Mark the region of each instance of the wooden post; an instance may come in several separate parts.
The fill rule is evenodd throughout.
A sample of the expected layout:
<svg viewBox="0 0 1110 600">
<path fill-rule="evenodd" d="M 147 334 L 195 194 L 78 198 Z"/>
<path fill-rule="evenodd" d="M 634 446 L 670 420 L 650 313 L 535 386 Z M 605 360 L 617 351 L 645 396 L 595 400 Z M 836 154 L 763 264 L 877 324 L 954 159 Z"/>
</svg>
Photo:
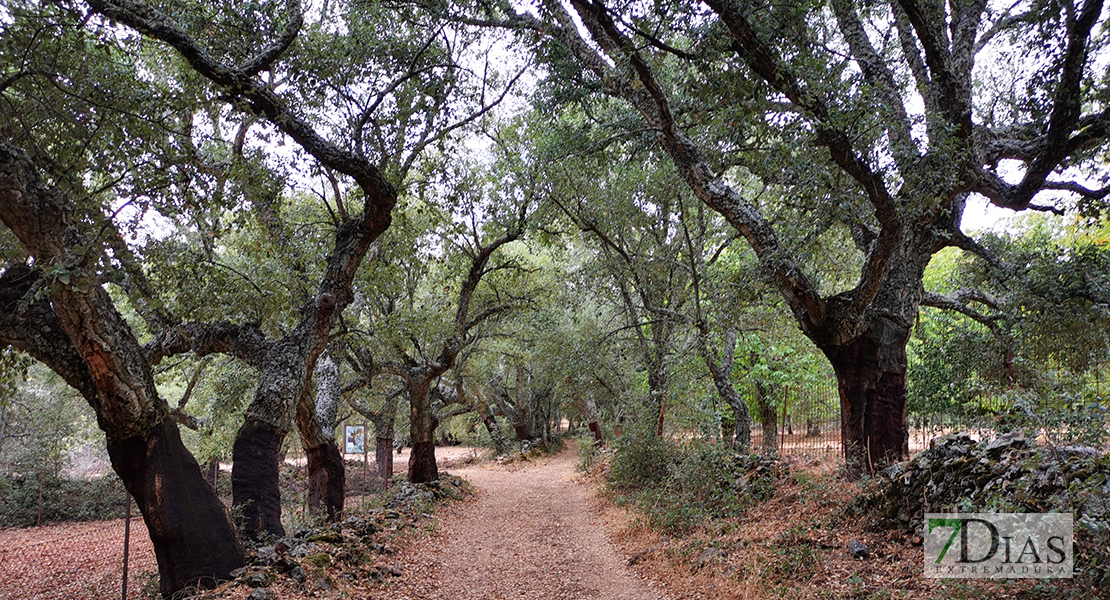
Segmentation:
<svg viewBox="0 0 1110 600">
<path fill-rule="evenodd" d="M 127 504 L 125 521 L 123 565 L 122 588 L 122 600 L 127 600 L 128 574 L 129 552 L 130 523 L 131 515 L 131 497 L 129 493 L 125 491 Z"/>
</svg>

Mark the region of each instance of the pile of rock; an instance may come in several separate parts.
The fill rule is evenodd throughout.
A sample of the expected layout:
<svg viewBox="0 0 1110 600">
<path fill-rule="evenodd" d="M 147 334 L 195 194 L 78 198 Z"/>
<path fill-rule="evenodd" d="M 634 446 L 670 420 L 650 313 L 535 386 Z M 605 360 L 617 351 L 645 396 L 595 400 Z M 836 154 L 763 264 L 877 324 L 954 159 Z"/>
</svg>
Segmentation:
<svg viewBox="0 0 1110 600">
<path fill-rule="evenodd" d="M 934 439 L 928 450 L 918 453 L 911 460 L 895 464 L 883 472 L 888 483 L 871 501 L 882 515 L 900 526 L 919 529 L 925 512 L 1073 512 L 1077 518 L 1084 516 L 1104 520 L 1110 513 L 1110 457 L 1084 446 L 1038 446 L 1019 430 L 990 440 L 976 441 L 967 434 L 953 434 Z"/>
<path fill-rule="evenodd" d="M 405 482 L 383 508 L 362 511 L 339 522 L 316 528 L 300 528 L 290 537 L 274 540 L 269 544 L 248 550 L 248 565 L 231 573 L 238 585 L 254 588 L 248 597 L 252 600 L 277 600 L 277 595 L 270 588 L 283 580 L 292 580 L 298 588 L 311 593 L 333 589 L 332 566 L 345 565 L 347 569 L 343 576 L 368 579 L 379 583 L 390 577 L 402 576 L 401 563 L 387 561 L 383 564 L 384 557 L 397 552 L 380 541 L 380 532 L 397 532 L 414 526 L 426 518 L 429 505 L 444 499 L 462 499 L 466 494 L 466 483 L 459 477 L 445 476 L 438 481 L 416 485 Z"/>
<path fill-rule="evenodd" d="M 458 477 L 452 476 L 443 476 L 440 480 L 419 484 L 414 484 L 407 482 L 402 482 L 400 489 L 386 505 L 391 508 L 402 507 L 415 504 L 427 504 L 446 499 L 459 500 L 465 496 L 465 481 Z"/>
</svg>

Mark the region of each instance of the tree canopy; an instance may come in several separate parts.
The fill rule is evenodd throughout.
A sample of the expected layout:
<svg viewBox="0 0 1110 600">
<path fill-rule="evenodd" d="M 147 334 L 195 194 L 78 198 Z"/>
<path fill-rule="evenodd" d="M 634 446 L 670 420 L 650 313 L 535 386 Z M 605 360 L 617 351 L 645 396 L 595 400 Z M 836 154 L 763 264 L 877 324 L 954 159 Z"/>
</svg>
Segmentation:
<svg viewBox="0 0 1110 600">
<path fill-rule="evenodd" d="M 96 0 L 53 3 L 12 0 L 0 12 L 0 252 L 0 412 L 36 370 L 16 350 L 42 362 L 82 395 L 95 414 L 116 470 L 138 502 L 156 543 L 164 593 L 224 578 L 245 559 L 227 512 L 201 477 L 196 462 L 232 457 L 234 498 L 247 537 L 283 533 L 278 477 L 280 450 L 294 429 L 308 459 L 314 502 L 335 519 L 343 510 L 343 465 L 334 434 L 340 399 L 373 418 L 381 441 L 391 439 L 399 413 L 415 447 L 410 479 L 435 479 L 434 431 L 451 417 L 474 412 L 497 450 L 548 439 L 565 416 L 602 438 L 636 426 L 651 435 L 712 435 L 747 450 L 754 420 L 770 453 L 789 388 L 836 376 L 846 463 L 858 475 L 908 453 L 907 413 L 962 409 L 991 396 L 995 413 L 1025 405 L 1042 419 L 1100 403 L 1106 353 L 1108 144 L 1107 18 L 1103 2 L 965 3 L 814 1 L 789 3 L 541 1 L 527 7 L 499 1 L 255 2 L 234 11 L 191 1 Z M 971 199 L 1039 216 L 1000 233 L 969 232 L 961 221 Z M 163 480 L 192 504 L 184 509 L 154 491 Z M 9 418 L 0 413 L 0 452 Z"/>
</svg>

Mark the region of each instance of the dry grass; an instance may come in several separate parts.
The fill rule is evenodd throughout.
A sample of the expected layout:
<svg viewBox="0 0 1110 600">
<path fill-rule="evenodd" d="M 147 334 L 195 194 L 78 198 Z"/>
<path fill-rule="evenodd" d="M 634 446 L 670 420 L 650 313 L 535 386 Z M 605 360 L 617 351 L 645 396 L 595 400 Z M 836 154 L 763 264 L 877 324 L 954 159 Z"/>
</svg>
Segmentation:
<svg viewBox="0 0 1110 600">
<path fill-rule="evenodd" d="M 124 519 L 109 521 L 61 524 L 38 528 L 0 530 L 0 600 L 90 600 L 121 597 Z M 128 596 L 135 599 L 157 569 L 152 546 L 141 517 L 133 517 L 131 525 Z"/>
<path fill-rule="evenodd" d="M 880 528 L 873 518 L 851 509 L 852 501 L 863 492 L 856 484 L 843 481 L 825 464 L 796 464 L 772 500 L 752 508 L 744 517 L 707 523 L 694 534 L 683 538 L 667 538 L 644 524 L 643 520 L 606 498 L 599 508 L 613 526 L 610 533 L 625 555 L 635 557 L 635 569 L 644 576 L 662 582 L 676 599 L 854 599 L 965 599 L 1102 598 L 1110 595 L 1072 580 L 1045 581 L 1028 579 L 1008 582 L 926 579 L 923 575 L 923 551 L 919 534 Z M 712 547 L 725 551 L 725 560 L 699 567 L 696 560 L 704 549 Z M 867 545 L 872 555 L 867 559 L 853 559 L 846 548 L 852 538 Z"/>
</svg>

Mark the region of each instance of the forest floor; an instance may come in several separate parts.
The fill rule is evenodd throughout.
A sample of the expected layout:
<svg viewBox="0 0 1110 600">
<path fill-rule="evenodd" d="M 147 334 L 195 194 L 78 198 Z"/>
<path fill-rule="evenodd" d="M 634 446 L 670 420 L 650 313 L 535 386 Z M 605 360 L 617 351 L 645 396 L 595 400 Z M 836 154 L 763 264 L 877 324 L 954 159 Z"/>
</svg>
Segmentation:
<svg viewBox="0 0 1110 600">
<path fill-rule="evenodd" d="M 367 598 L 404 600 L 431 599 L 452 600 L 518 598 L 728 600 L 815 599 L 890 600 L 1104 598 L 1105 593 L 1071 580 L 1023 580 L 1007 581 L 932 579 L 923 577 L 923 552 L 919 535 L 875 527 L 867 517 L 848 509 L 863 490 L 839 477 L 834 463 L 795 460 L 772 500 L 753 507 L 742 517 L 709 523 L 686 536 L 668 536 L 645 524 L 634 509 L 617 505 L 601 484 L 605 467 L 588 475 L 578 472 L 574 442 L 560 455 L 508 465 L 478 464 L 451 472 L 469 480 L 477 489 L 477 499 L 445 508 L 434 533 L 401 545 L 403 576 L 371 590 Z M 863 541 L 871 552 L 867 559 L 854 559 L 847 550 L 849 540 Z"/>
<path fill-rule="evenodd" d="M 576 454 L 572 447 L 558 455 L 503 465 L 484 463 L 451 472 L 468 480 L 478 490 L 475 500 L 448 508 L 432 535 L 413 540 L 398 556 L 404 575 L 372 591 L 368 597 L 396 600 L 439 599 L 445 600 L 496 599 L 576 599 L 653 600 L 669 598 L 664 585 L 653 581 L 629 568 L 627 555 L 610 541 L 608 533 L 622 524 L 613 522 L 614 515 L 602 510 L 595 493 L 596 486 L 581 482 L 581 475 L 576 472 Z"/>
<path fill-rule="evenodd" d="M 439 456 L 441 467 L 470 481 L 476 494 L 467 501 L 438 503 L 434 515 L 416 514 L 412 526 L 381 540 L 399 552 L 378 557 L 393 574 L 377 585 L 365 577 L 365 568 L 332 561 L 328 586 L 314 588 L 287 581 L 273 587 L 273 600 L 340 598 L 405 600 L 531 599 L 698 600 L 737 599 L 841 599 L 864 600 L 975 598 L 1097 598 L 1101 591 L 1082 587 L 1078 582 L 1023 580 L 1008 582 L 924 579 L 921 543 L 912 533 L 879 530 L 848 508 L 861 489 L 838 478 L 834 467 L 814 462 L 794 463 L 771 500 L 753 507 L 742 517 L 709 523 L 685 536 L 668 536 L 645 524 L 634 509 L 616 505 L 613 495 L 603 491 L 604 466 L 586 475 L 578 471 L 574 442 L 557 456 L 518 460 L 510 463 L 474 462 L 473 450 L 454 449 Z M 121 535 L 104 523 L 67 524 L 38 529 L 0 531 L 0 600 L 119 598 L 119 559 L 110 559 L 108 549 L 119 549 Z M 141 525 L 133 529 L 130 598 L 150 597 L 153 557 Z M 233 582 L 201 597 L 228 600 L 246 600 L 253 589 Z M 870 558 L 852 559 L 845 547 L 852 538 L 869 545 Z"/>
</svg>

